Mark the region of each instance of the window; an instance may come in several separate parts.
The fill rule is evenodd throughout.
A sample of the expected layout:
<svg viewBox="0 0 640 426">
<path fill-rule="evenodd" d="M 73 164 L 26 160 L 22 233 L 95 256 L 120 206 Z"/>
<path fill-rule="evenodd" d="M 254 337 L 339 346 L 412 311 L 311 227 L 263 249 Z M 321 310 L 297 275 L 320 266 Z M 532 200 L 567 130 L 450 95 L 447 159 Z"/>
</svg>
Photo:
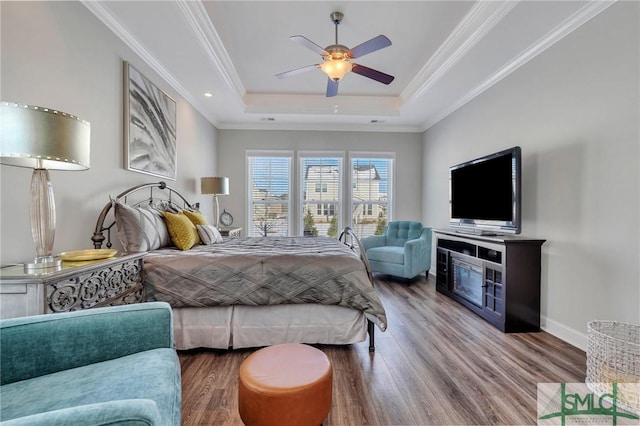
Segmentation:
<svg viewBox="0 0 640 426">
<path fill-rule="evenodd" d="M 317 193 L 324 192 L 324 193 L 328 192 L 328 187 L 327 183 L 322 183 L 319 182 L 315 183 L 315 192 Z"/>
<path fill-rule="evenodd" d="M 334 216 L 335 214 L 335 204 L 325 204 L 324 207 L 324 215 L 327 216 Z"/>
<path fill-rule="evenodd" d="M 351 199 L 352 228 L 359 237 L 382 233 L 387 223 L 391 218 L 392 194 L 393 159 L 391 155 L 372 154 L 360 156 L 355 155 L 351 158 L 352 180 L 351 185 L 352 190 Z"/>
<path fill-rule="evenodd" d="M 317 204 L 316 214 L 319 216 L 333 216 L 336 214 L 335 211 L 335 204 Z"/>
<path fill-rule="evenodd" d="M 290 226 L 291 208 L 290 204 L 291 184 L 291 153 L 285 152 L 270 153 L 266 152 L 248 152 L 247 156 L 248 162 L 248 178 L 249 210 L 248 214 L 249 220 L 249 228 L 246 235 L 253 236 L 285 236 L 290 234 Z"/>
<path fill-rule="evenodd" d="M 316 235 L 337 237 L 341 229 L 342 219 L 339 214 L 341 210 L 342 179 L 343 158 L 339 155 L 331 155 L 327 153 L 300 153 L 300 195 L 301 227 L 304 235 Z"/>
</svg>

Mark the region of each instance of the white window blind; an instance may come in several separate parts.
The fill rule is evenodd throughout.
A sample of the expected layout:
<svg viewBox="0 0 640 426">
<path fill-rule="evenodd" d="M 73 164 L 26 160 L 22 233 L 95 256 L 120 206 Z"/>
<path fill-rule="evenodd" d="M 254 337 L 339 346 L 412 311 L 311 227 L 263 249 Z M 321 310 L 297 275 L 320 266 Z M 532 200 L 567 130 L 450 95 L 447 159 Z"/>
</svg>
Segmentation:
<svg viewBox="0 0 640 426">
<path fill-rule="evenodd" d="M 290 219 L 291 215 L 290 205 L 291 183 L 291 156 L 285 155 L 253 154 L 247 154 L 248 166 L 249 222 L 248 236 L 285 236 L 290 234 Z"/>
</svg>

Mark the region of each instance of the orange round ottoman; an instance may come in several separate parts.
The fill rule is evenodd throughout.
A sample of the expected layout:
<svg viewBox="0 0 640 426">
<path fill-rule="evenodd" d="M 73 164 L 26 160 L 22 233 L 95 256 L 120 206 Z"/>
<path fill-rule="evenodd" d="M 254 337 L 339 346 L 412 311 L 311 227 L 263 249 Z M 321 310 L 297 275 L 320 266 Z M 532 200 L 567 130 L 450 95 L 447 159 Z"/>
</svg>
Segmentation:
<svg viewBox="0 0 640 426">
<path fill-rule="evenodd" d="M 261 425 L 303 425 L 318 426 L 327 418 L 332 402 L 332 367 L 328 358 L 322 351 L 304 344 L 281 344 L 260 349 L 250 355 L 240 366 L 238 401 L 240 417 L 247 426 Z"/>
</svg>

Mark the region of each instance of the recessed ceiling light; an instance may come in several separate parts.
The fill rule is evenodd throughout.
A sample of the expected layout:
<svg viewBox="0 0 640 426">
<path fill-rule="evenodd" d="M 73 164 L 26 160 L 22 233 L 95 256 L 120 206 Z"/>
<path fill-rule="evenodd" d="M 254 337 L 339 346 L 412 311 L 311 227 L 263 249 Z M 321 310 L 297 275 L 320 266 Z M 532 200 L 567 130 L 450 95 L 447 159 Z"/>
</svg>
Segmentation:
<svg viewBox="0 0 640 426">
<path fill-rule="evenodd" d="M 204 96 L 209 98 L 213 97 L 213 94 L 209 92 L 205 92 L 204 95 Z"/>
<path fill-rule="evenodd" d="M 373 119 L 369 121 L 371 122 L 369 123 L 375 124 L 380 123 L 384 123 L 384 120 Z"/>
</svg>

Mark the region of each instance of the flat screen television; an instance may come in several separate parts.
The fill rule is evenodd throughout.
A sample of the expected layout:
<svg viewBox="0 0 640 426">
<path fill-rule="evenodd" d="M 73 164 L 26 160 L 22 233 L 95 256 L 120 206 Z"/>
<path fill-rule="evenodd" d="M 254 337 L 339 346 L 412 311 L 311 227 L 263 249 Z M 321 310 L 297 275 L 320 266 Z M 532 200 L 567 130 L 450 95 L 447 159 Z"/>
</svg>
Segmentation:
<svg viewBox="0 0 640 426">
<path fill-rule="evenodd" d="M 499 234 L 519 234 L 521 230 L 521 150 L 519 146 L 505 150 L 450 167 L 450 226 L 457 231 L 484 235 Z"/>
</svg>

